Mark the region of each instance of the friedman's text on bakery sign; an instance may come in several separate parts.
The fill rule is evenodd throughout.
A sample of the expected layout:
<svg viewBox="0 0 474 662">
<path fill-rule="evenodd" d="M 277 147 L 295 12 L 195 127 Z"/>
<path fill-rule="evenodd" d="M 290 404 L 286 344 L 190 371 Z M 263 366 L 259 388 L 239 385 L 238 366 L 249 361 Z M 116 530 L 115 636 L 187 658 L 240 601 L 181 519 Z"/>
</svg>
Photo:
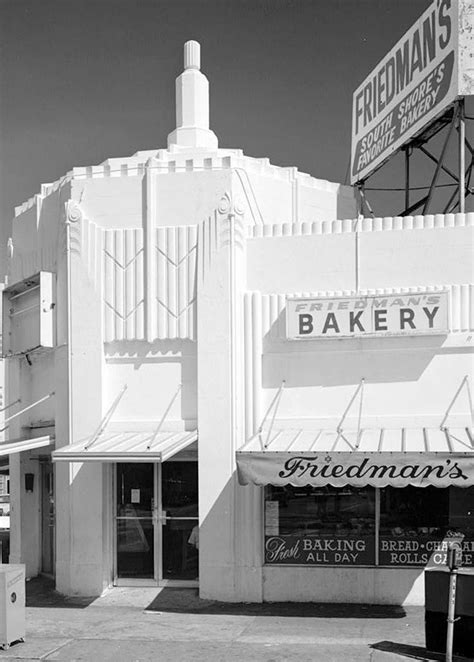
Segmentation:
<svg viewBox="0 0 474 662">
<path fill-rule="evenodd" d="M 370 296 L 303 298 L 287 297 L 287 339 L 356 337 L 365 336 L 389 336 L 422 334 L 446 334 L 448 330 L 448 292 L 420 292 L 412 294 L 397 294 Z"/>
</svg>

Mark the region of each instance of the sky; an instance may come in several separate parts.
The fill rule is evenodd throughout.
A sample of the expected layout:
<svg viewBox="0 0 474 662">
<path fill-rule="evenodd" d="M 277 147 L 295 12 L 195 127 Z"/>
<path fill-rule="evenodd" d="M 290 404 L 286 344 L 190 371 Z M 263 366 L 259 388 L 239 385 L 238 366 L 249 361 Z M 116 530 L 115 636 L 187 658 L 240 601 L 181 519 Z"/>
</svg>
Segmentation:
<svg viewBox="0 0 474 662">
<path fill-rule="evenodd" d="M 5 0 L 0 0 L 0 244 L 4 248 L 16 206 L 39 191 L 41 183 L 55 181 L 73 167 L 97 164 L 109 157 L 129 156 L 135 151 L 166 147 L 168 133 L 174 129 L 174 80 L 182 71 L 184 41 L 195 39 L 201 43 L 202 69 L 210 81 L 211 129 L 218 135 L 220 147 L 242 149 L 247 156 L 268 157 L 274 165 L 293 166 L 316 177 L 344 183 L 347 179 L 350 154 L 352 92 L 429 5 L 429 0 Z M 395 215 L 404 208 L 403 192 L 366 191 L 376 216 Z M 367 188 L 403 187 L 403 161 L 400 155 L 367 182 Z M 418 165 L 414 160 L 414 185 L 428 185 L 434 167 L 424 156 Z M 467 112 L 474 117 L 472 97 L 467 104 Z M 455 160 L 454 146 L 448 155 Z M 472 195 L 466 210 L 472 209 Z"/>
</svg>

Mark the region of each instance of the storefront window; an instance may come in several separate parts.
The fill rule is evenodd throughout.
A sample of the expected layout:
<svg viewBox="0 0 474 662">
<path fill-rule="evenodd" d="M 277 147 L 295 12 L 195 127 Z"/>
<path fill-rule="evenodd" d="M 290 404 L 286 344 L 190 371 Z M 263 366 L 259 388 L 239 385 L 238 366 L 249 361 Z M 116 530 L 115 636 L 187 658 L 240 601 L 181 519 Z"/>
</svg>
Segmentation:
<svg viewBox="0 0 474 662">
<path fill-rule="evenodd" d="M 348 487 L 341 489 L 329 487 L 319 488 L 296 488 L 288 486 L 283 488 L 271 487 L 267 489 L 265 515 L 265 557 L 267 563 L 366 565 L 375 563 L 375 492 L 373 488 L 356 489 Z"/>
<path fill-rule="evenodd" d="M 474 488 L 386 488 L 378 490 L 370 487 L 359 489 L 353 488 L 268 486 L 265 495 L 265 560 L 266 564 L 420 566 L 445 564 L 449 537 L 455 534 L 463 534 L 463 565 L 474 566 Z"/>
<path fill-rule="evenodd" d="M 458 488 L 441 489 L 429 486 L 425 488 L 408 487 L 400 490 L 390 487 L 380 490 L 380 514 L 379 565 L 396 565 L 421 566 L 445 565 L 448 540 L 455 533 L 463 534 L 463 565 L 474 565 L 474 532 L 473 528 L 474 510 L 474 490 Z"/>
</svg>

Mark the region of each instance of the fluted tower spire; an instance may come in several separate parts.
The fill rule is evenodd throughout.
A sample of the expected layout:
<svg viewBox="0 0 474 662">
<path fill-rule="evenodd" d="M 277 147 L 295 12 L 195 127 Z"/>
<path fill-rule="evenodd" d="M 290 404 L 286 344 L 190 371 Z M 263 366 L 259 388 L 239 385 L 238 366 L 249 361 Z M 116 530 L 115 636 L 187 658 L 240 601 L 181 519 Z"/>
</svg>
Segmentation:
<svg viewBox="0 0 474 662">
<path fill-rule="evenodd" d="M 209 130 L 209 84 L 207 78 L 200 70 L 200 44 L 192 39 L 184 44 L 184 71 L 176 80 L 176 129 L 168 137 L 168 147 L 176 146 L 184 148 L 204 148 L 217 149 L 218 141 L 213 131 Z"/>
</svg>

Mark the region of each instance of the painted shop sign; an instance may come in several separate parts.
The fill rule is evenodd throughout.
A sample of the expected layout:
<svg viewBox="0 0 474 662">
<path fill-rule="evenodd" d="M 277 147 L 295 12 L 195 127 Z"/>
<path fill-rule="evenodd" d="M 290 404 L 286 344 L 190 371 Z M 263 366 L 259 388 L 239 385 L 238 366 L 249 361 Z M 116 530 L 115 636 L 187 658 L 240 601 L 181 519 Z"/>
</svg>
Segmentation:
<svg viewBox="0 0 474 662">
<path fill-rule="evenodd" d="M 427 453 L 405 452 L 393 453 L 387 452 L 379 453 L 347 452 L 294 454 L 282 452 L 261 452 L 241 452 L 237 454 L 239 480 L 241 484 L 273 485 L 314 486 L 331 485 L 338 488 L 347 485 L 359 487 L 370 485 L 376 487 L 392 486 L 397 487 L 432 485 L 438 487 L 447 487 L 451 486 L 466 487 L 474 485 L 474 453 Z"/>
<path fill-rule="evenodd" d="M 375 551 L 374 536 L 340 537 L 341 536 L 289 535 L 265 536 L 265 563 L 270 564 L 340 565 L 373 565 L 375 561 Z"/>
<path fill-rule="evenodd" d="M 358 337 L 367 336 L 446 334 L 448 330 L 448 295 L 447 290 L 435 293 L 423 292 L 411 294 L 393 294 L 344 297 L 296 298 L 288 297 L 286 302 L 287 318 L 287 338 L 292 339 Z"/>
<path fill-rule="evenodd" d="M 333 565 L 356 566 L 376 564 L 375 549 L 375 536 L 332 536 L 324 535 L 282 534 L 282 535 L 265 535 L 265 564 L 301 565 Z M 407 566 L 428 567 L 447 566 L 448 541 L 444 539 L 422 536 L 397 538 L 381 536 L 379 542 L 378 566 Z M 462 566 L 474 566 L 474 540 L 464 540 L 462 544 Z"/>
<path fill-rule="evenodd" d="M 448 540 L 424 535 L 418 535 L 399 537 L 392 536 L 388 537 L 381 535 L 379 542 L 379 565 L 390 566 L 423 566 L 434 567 L 447 565 Z M 461 544 L 462 552 L 462 566 L 474 566 L 474 540 L 464 539 Z"/>
<path fill-rule="evenodd" d="M 391 155 L 444 111 L 461 94 L 463 61 L 459 56 L 459 16 L 462 12 L 458 0 L 434 0 L 430 6 L 373 70 L 353 94 L 352 123 L 351 184 L 362 181 L 376 170 Z"/>
</svg>

